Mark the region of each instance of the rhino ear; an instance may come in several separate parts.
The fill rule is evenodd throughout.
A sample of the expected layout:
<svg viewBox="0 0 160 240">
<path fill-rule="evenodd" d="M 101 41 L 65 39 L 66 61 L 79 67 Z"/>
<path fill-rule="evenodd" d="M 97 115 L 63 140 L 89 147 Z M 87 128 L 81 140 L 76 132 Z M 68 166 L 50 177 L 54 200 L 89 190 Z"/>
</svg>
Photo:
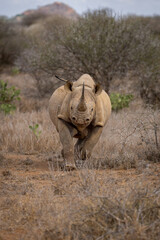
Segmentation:
<svg viewBox="0 0 160 240">
<path fill-rule="evenodd" d="M 70 92 L 72 91 L 72 87 L 73 83 L 69 81 L 68 80 L 64 86 L 65 91 Z"/>
<path fill-rule="evenodd" d="M 95 86 L 95 93 L 98 97 L 99 93 L 100 95 L 102 91 L 102 87 L 100 83 L 97 83 Z"/>
</svg>

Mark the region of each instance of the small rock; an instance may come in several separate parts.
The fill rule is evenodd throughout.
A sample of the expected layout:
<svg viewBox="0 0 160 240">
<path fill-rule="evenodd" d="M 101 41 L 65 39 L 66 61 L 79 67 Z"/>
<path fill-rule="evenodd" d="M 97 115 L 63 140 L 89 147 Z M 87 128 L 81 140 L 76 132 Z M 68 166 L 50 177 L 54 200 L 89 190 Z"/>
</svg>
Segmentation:
<svg viewBox="0 0 160 240">
<path fill-rule="evenodd" d="M 33 160 L 32 160 L 28 158 L 26 160 L 25 159 L 23 163 L 28 166 L 28 165 L 32 165 L 33 164 Z"/>
<path fill-rule="evenodd" d="M 8 170 L 4 170 L 2 173 L 3 176 L 11 176 L 12 175 L 10 171 Z"/>
</svg>

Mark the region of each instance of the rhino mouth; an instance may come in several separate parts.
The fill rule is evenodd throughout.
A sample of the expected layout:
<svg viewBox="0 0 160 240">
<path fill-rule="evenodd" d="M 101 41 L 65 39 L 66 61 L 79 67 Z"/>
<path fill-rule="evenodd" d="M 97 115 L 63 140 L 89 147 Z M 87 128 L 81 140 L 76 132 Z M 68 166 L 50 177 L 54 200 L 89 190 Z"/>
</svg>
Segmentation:
<svg viewBox="0 0 160 240">
<path fill-rule="evenodd" d="M 72 124 L 79 128 L 84 128 L 88 126 L 90 124 L 88 123 L 84 123 L 73 121 L 72 120 Z"/>
<path fill-rule="evenodd" d="M 79 126 L 84 127 L 82 126 L 87 126 L 87 124 L 83 123 L 78 123 L 75 125 Z"/>
<path fill-rule="evenodd" d="M 85 128 L 90 124 L 88 123 L 76 123 L 75 125 L 79 128 Z"/>
</svg>

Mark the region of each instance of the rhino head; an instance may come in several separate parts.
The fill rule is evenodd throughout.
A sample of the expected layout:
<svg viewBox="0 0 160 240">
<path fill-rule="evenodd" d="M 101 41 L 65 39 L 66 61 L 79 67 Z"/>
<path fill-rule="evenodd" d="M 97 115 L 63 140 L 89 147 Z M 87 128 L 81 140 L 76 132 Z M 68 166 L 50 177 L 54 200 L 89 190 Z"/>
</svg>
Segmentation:
<svg viewBox="0 0 160 240">
<path fill-rule="evenodd" d="M 72 83 L 68 82 L 67 82 L 65 86 L 65 89 L 71 93 L 69 107 L 69 114 L 70 120 L 74 126 L 75 125 L 77 128 L 81 129 L 86 128 L 92 121 L 95 115 L 96 101 L 96 96 L 97 96 L 101 93 L 102 89 L 100 85 L 101 84 L 95 84 L 94 89 L 89 87 L 90 86 L 85 86 L 85 84 L 79 86 L 75 88 L 74 88 Z"/>
</svg>

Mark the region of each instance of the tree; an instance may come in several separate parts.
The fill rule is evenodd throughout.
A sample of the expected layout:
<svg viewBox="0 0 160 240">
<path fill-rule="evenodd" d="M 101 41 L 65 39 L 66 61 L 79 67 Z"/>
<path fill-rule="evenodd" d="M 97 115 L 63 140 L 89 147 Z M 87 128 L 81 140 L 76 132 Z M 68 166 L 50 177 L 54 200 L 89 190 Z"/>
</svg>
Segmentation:
<svg viewBox="0 0 160 240">
<path fill-rule="evenodd" d="M 37 22 L 43 19 L 43 21 L 46 17 L 47 19 L 47 14 L 37 11 L 39 12 L 34 12 L 29 14 L 22 17 L 22 25 L 27 26 L 29 26 L 36 23 Z"/>
<path fill-rule="evenodd" d="M 101 82 L 107 92 L 109 92 L 111 80 L 115 77 L 124 77 L 128 71 L 136 71 L 150 61 L 151 64 L 155 66 L 157 60 L 159 47 L 159 42 L 153 38 L 148 28 L 143 25 L 137 18 L 133 19 L 115 16 L 112 11 L 106 9 L 96 11 L 88 12 L 76 23 L 70 29 L 70 34 L 67 33 L 66 39 L 64 41 L 63 45 L 68 51 L 78 62 L 76 71 L 89 73 L 96 81 Z"/>
<path fill-rule="evenodd" d="M 23 71 L 27 72 L 34 76 L 37 89 L 41 97 L 49 93 L 49 94 L 55 89 L 59 86 L 60 82 L 52 77 L 58 72 L 59 74 L 63 70 L 68 68 L 67 64 L 65 61 L 64 55 L 67 54 L 66 51 L 61 42 L 61 36 L 63 36 L 64 31 L 67 30 L 71 20 L 58 16 L 48 17 L 44 23 L 42 32 L 37 34 L 37 32 L 32 34 L 31 36 L 27 36 L 28 42 L 28 46 L 18 59 L 16 62 L 17 66 Z"/>
<path fill-rule="evenodd" d="M 41 39 L 37 39 L 35 42 L 25 55 L 30 70 L 35 73 L 42 72 L 51 76 L 57 74 L 58 72 L 63 73 L 63 76 L 68 79 L 73 80 L 77 79 L 81 74 L 86 73 L 90 74 L 94 79 L 96 81 L 101 83 L 107 92 L 109 92 L 112 79 L 116 77 L 120 78 L 125 76 L 129 71 L 135 73 L 139 81 L 139 88 L 143 98 L 144 86 L 148 85 L 150 77 L 152 74 L 155 83 L 159 78 L 160 67 L 159 60 L 160 56 L 159 51 L 159 39 L 152 35 L 151 31 L 148 28 L 138 17 L 126 17 L 118 16 L 108 9 L 103 9 L 91 12 L 89 11 L 86 13 L 76 21 L 68 21 L 60 19 L 58 20 L 55 18 L 52 24 L 45 23 L 45 30 Z"/>
<path fill-rule="evenodd" d="M 0 17 L 0 65 L 7 64 L 13 64 L 13 63 L 15 60 L 20 54 L 20 53 L 24 48 L 25 42 L 23 36 L 23 32 L 8 19 L 4 17 Z"/>
</svg>

